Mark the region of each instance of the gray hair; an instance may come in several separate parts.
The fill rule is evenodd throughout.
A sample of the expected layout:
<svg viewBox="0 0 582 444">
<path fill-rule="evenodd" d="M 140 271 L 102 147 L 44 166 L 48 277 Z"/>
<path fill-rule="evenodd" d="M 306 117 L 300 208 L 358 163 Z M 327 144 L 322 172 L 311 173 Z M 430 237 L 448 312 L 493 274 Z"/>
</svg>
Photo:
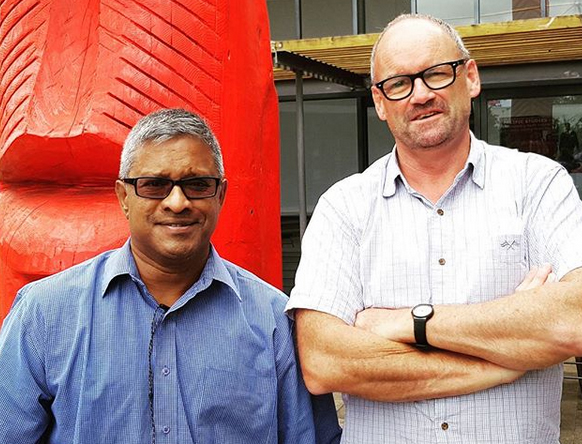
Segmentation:
<svg viewBox="0 0 582 444">
<path fill-rule="evenodd" d="M 470 59 L 470 53 L 465 46 L 459 34 L 452 26 L 441 19 L 425 14 L 402 14 L 398 16 L 387 25 L 381 33 L 374 45 L 371 53 L 370 66 L 370 76 L 373 82 L 375 82 L 374 71 L 374 62 L 378 46 L 380 42 L 389 29 L 393 27 L 396 24 L 403 21 L 411 19 L 425 20 L 435 24 L 448 35 L 449 35 L 456 45 L 463 58 Z"/>
<path fill-rule="evenodd" d="M 198 114 L 181 109 L 163 109 L 152 113 L 140 119 L 127 136 L 122 149 L 119 174 L 119 178 L 126 178 L 135 162 L 137 150 L 149 142 L 160 144 L 173 138 L 186 137 L 194 137 L 199 139 L 207 145 L 211 151 L 220 177 L 224 177 L 224 170 L 221 150 L 218 142 L 214 134 L 206 122 Z"/>
</svg>

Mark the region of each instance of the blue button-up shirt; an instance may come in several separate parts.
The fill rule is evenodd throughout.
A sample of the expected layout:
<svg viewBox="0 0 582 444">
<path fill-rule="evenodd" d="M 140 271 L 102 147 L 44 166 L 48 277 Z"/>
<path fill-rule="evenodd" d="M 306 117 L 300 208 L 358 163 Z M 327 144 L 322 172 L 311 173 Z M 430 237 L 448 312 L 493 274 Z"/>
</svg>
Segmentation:
<svg viewBox="0 0 582 444">
<path fill-rule="evenodd" d="M 58 274 L 29 284 L 20 291 L 0 333 L 0 444 L 33 444 L 44 438 L 48 443 L 89 444 L 98 443 L 151 443 L 155 423 L 155 443 L 197 444 L 220 443 L 272 443 L 306 444 L 337 441 L 339 431 L 331 397 L 314 405 L 303 383 L 296 361 L 290 324 L 283 312 L 287 297 L 248 272 L 220 258 L 214 248 L 200 278 L 172 307 L 164 311 L 149 293 L 137 270 L 128 241 L 121 249 L 110 251 Z M 314 425 L 313 410 L 319 414 L 318 427 Z"/>
</svg>

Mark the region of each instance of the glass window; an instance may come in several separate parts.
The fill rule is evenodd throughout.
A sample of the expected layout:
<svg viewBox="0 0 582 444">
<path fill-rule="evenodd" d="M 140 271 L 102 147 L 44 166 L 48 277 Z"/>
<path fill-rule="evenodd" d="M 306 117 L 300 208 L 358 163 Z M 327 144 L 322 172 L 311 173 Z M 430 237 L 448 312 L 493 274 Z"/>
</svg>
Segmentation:
<svg viewBox="0 0 582 444">
<path fill-rule="evenodd" d="M 541 0 L 512 0 L 512 4 L 513 20 L 520 20 L 525 19 L 538 18 L 543 16 L 546 14 L 542 14 L 541 4 L 542 4 Z"/>
<path fill-rule="evenodd" d="M 460 0 L 442 0 L 438 1 L 430 0 L 417 0 L 416 3 L 418 13 L 428 14 L 443 19 L 453 26 L 466 25 L 475 23 L 475 19 L 474 15 L 475 11 L 474 1 Z"/>
<path fill-rule="evenodd" d="M 394 0 L 390 1 L 382 0 L 367 0 L 365 3 L 366 27 L 366 33 L 378 33 L 382 31 L 389 21 L 402 13 L 411 13 L 411 4 L 410 0 Z"/>
<path fill-rule="evenodd" d="M 270 24 L 270 28 L 271 40 L 288 40 L 297 38 L 295 18 L 295 0 L 267 0 L 267 4 Z"/>
<path fill-rule="evenodd" d="M 302 38 L 308 38 L 347 35 L 353 34 L 352 5 L 352 0 L 302 0 L 301 5 L 302 27 Z M 295 6 L 296 0 L 266 0 L 269 14 L 271 36 L 271 40 L 280 40 L 297 39 Z"/>
<path fill-rule="evenodd" d="M 489 0 L 480 2 L 480 22 L 483 23 L 510 21 L 512 20 L 512 10 L 513 0 Z"/>
<path fill-rule="evenodd" d="M 303 38 L 333 36 L 349 35 L 353 34 L 352 7 L 352 0 L 302 0 Z"/>
<path fill-rule="evenodd" d="M 489 143 L 498 144 L 528 152 L 535 152 L 556 160 L 566 167 L 573 176 L 579 191 L 582 191 L 582 95 L 567 95 L 563 96 L 528 98 L 494 99 L 487 100 L 487 130 Z"/>
<path fill-rule="evenodd" d="M 474 0 L 470 1 L 464 0 L 443 0 L 439 1 L 429 0 L 416 0 L 416 4 L 417 12 L 429 14 L 443 19 L 454 26 L 465 25 L 477 23 L 499 22 L 543 17 L 546 14 L 542 12 L 542 0 Z M 475 17 L 475 8 L 479 8 L 479 18 Z"/>
<path fill-rule="evenodd" d="M 303 102 L 305 115 L 304 128 L 307 204 L 308 212 L 312 212 L 320 195 L 335 182 L 358 171 L 356 103 L 355 99 L 337 99 L 335 100 L 320 100 Z M 299 214 L 298 193 L 296 127 L 296 102 L 280 103 L 281 151 L 281 211 L 283 215 Z"/>
<path fill-rule="evenodd" d="M 582 4 L 579 0 L 577 1 L 553 0 L 549 0 L 549 15 L 552 16 L 582 14 Z"/>
</svg>

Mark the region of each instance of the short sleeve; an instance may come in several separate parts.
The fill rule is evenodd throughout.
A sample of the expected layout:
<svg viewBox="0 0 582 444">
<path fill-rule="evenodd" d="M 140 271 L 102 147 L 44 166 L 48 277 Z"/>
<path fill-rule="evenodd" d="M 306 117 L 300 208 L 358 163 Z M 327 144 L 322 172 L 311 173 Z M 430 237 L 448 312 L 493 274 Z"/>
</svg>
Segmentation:
<svg viewBox="0 0 582 444">
<path fill-rule="evenodd" d="M 360 252 L 358 236 L 350 217 L 354 213 L 337 187 L 331 189 L 320 198 L 303 238 L 301 258 L 290 299 L 287 305 L 286 311 L 291 317 L 294 309 L 302 308 L 320 311 L 334 315 L 350 325 L 354 324 L 356 314 L 363 309 L 362 286 L 360 276 Z"/>
<path fill-rule="evenodd" d="M 529 180 L 527 198 L 525 205 L 526 234 L 529 244 L 530 260 L 533 266 L 548 263 L 552 264 L 554 273 L 560 279 L 571 270 L 582 267 L 582 204 L 571 177 L 563 167 L 557 165 L 553 168 L 537 169 L 528 172 Z"/>
</svg>

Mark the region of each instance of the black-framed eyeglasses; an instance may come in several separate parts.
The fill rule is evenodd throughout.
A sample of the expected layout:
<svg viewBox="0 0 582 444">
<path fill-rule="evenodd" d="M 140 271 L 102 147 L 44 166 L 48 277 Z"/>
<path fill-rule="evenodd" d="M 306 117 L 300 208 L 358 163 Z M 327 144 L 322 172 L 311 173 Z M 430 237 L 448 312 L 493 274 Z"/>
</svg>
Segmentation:
<svg viewBox="0 0 582 444">
<path fill-rule="evenodd" d="M 200 176 L 175 180 L 159 177 L 146 177 L 126 178 L 120 179 L 125 183 L 133 185 L 137 196 L 144 198 L 155 199 L 165 199 L 171 192 L 174 186 L 179 186 L 185 196 L 189 199 L 203 199 L 210 198 L 215 196 L 222 179 L 217 177 L 204 177 Z"/>
<path fill-rule="evenodd" d="M 415 74 L 393 76 L 374 84 L 383 94 L 389 100 L 395 101 L 404 99 L 408 97 L 412 94 L 415 80 L 419 77 L 430 90 L 438 90 L 446 88 L 455 82 L 457 74 L 456 68 L 466 63 L 468 59 L 459 59 L 459 60 L 437 64 Z"/>
</svg>

